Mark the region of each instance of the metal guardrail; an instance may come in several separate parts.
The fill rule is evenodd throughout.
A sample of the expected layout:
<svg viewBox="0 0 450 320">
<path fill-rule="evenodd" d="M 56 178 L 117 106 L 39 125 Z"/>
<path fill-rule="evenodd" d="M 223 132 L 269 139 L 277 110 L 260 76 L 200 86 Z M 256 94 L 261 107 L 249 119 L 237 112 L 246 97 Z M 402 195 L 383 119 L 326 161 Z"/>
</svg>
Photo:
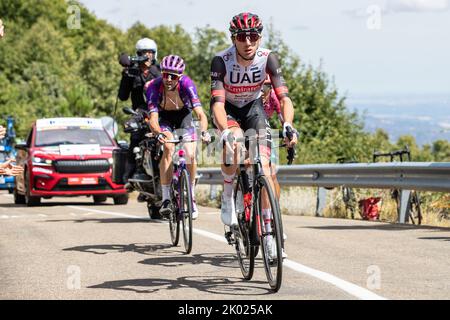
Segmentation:
<svg viewBox="0 0 450 320">
<path fill-rule="evenodd" d="M 316 215 L 320 215 L 325 206 L 326 198 L 326 188 L 342 187 L 378 189 L 401 189 L 402 199 L 409 199 L 410 190 L 425 191 L 450 192 L 450 162 L 442 163 L 409 162 L 385 163 L 328 164 L 279 166 L 277 176 L 280 185 L 289 186 L 318 187 Z M 197 173 L 202 175 L 198 183 L 214 185 L 223 184 L 223 179 L 220 168 L 199 168 Z M 399 223 L 405 223 L 408 218 L 406 214 L 408 207 L 408 202 L 402 200 L 398 219 Z"/>
<path fill-rule="evenodd" d="M 323 187 L 328 188 L 344 186 L 354 188 L 393 189 L 400 189 L 424 191 L 450 192 L 450 163 L 400 162 L 399 163 L 339 164 L 330 164 L 279 166 L 277 176 L 281 185 L 288 186 Z M 223 180 L 220 168 L 199 168 L 197 172 L 202 175 L 199 184 L 222 184 Z"/>
</svg>

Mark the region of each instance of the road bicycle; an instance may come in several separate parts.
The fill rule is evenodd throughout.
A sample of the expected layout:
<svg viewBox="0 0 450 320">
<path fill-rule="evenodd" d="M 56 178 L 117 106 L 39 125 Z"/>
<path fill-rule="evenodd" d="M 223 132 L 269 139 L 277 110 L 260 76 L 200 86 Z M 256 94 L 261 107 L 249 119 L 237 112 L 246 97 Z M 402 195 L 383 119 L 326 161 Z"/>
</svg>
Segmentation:
<svg viewBox="0 0 450 320">
<path fill-rule="evenodd" d="M 192 245 L 193 241 L 192 236 L 192 231 L 193 197 L 190 176 L 186 163 L 185 152 L 182 148 L 175 151 L 175 155 L 173 163 L 173 172 L 171 186 L 171 212 L 169 216 L 169 227 L 172 244 L 174 246 L 178 246 L 180 235 L 180 228 L 182 228 L 185 252 L 188 254 L 192 251 Z M 186 139 L 180 137 L 177 139 L 166 140 L 166 143 L 173 143 L 176 145 L 183 143 L 197 142 L 199 140 Z"/>
<path fill-rule="evenodd" d="M 234 245 L 242 274 L 245 280 L 250 280 L 253 276 L 256 257 L 260 246 L 266 275 L 270 287 L 275 293 L 280 289 L 282 281 L 283 265 L 282 251 L 284 245 L 282 219 L 278 201 L 268 177 L 263 173 L 260 151 L 260 140 L 265 140 L 265 137 L 247 137 L 237 138 L 235 142 L 248 143 L 255 141 L 256 155 L 248 174 L 245 164 L 240 164 L 238 168 L 237 182 L 235 186 L 234 199 L 238 224 L 230 227 L 230 231 L 225 234 L 229 245 Z M 263 208 L 270 209 L 271 217 L 264 217 L 262 213 Z M 294 156 L 296 152 L 288 152 L 288 158 Z M 292 164 L 292 159 L 287 160 Z"/>
<path fill-rule="evenodd" d="M 406 219 L 411 221 L 412 224 L 420 225 L 422 222 L 422 217 L 423 219 L 420 203 L 421 203 L 419 195 L 415 190 L 412 190 L 409 196 L 407 203 L 407 212 Z M 377 159 L 380 158 L 389 157 L 390 162 L 394 162 L 397 156 L 401 163 L 404 161 L 403 155 L 407 155 L 407 161 L 411 161 L 411 153 L 407 145 L 405 148 L 401 150 L 391 151 L 393 152 L 383 153 L 374 151 L 373 156 L 373 162 L 377 162 Z M 397 206 L 397 212 L 400 216 L 401 202 L 401 190 L 397 189 L 392 189 L 391 194 L 392 198 L 395 199 Z"/>
</svg>

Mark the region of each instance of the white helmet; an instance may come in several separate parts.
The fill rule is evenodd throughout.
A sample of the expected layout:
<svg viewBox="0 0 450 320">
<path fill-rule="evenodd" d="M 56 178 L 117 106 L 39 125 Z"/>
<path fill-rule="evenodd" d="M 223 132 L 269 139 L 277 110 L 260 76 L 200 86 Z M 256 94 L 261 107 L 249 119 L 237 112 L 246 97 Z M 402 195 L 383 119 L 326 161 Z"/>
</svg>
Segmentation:
<svg viewBox="0 0 450 320">
<path fill-rule="evenodd" d="M 142 38 L 144 39 L 140 39 L 136 44 L 136 49 L 137 51 L 146 50 L 151 50 L 155 52 L 154 59 L 157 59 L 157 45 L 154 40 L 147 38 Z"/>
</svg>

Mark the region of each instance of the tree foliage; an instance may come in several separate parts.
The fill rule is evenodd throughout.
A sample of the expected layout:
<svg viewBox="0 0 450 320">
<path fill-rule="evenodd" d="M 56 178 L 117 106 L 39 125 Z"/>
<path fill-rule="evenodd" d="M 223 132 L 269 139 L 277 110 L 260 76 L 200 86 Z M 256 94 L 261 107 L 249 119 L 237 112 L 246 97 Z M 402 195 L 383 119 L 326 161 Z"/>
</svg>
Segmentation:
<svg viewBox="0 0 450 320">
<path fill-rule="evenodd" d="M 231 45 L 228 35 L 208 26 L 198 28 L 191 34 L 180 25 L 171 26 L 161 25 L 150 29 L 138 22 L 124 32 L 97 18 L 78 2 L 67 0 L 1 0 L 0 5 L 1 17 L 6 27 L 6 36 L 0 42 L 0 106 L 2 116 L 12 115 L 16 118 L 18 136 L 25 137 L 33 121 L 37 118 L 59 116 L 98 116 L 113 115 L 121 72 L 118 57 L 120 53 L 134 54 L 136 40 L 148 36 L 158 43 L 158 59 L 168 54 L 178 54 L 185 59 L 187 65 L 186 72 L 196 83 L 204 108 L 209 110 L 210 88 L 210 62 L 215 54 Z M 305 64 L 290 50 L 274 27 L 269 25 L 264 34 L 264 46 L 276 52 L 282 64 L 295 109 L 295 126 L 301 133 L 297 163 L 308 163 L 333 162 L 342 157 L 359 161 L 370 161 L 373 149 L 385 151 L 409 145 L 416 160 L 450 161 L 450 145 L 448 141 L 438 141 L 421 149 L 416 144 L 413 137 L 403 137 L 395 144 L 391 144 L 386 133 L 380 130 L 371 135 L 363 130 L 363 123 L 360 115 L 347 111 L 345 97 L 340 95 L 335 85 L 321 68 Z M 68 28 L 72 5 L 80 10 L 81 28 Z M 125 117 L 118 111 L 116 115 L 119 122 Z M 120 102 L 119 107 L 130 104 Z"/>
</svg>

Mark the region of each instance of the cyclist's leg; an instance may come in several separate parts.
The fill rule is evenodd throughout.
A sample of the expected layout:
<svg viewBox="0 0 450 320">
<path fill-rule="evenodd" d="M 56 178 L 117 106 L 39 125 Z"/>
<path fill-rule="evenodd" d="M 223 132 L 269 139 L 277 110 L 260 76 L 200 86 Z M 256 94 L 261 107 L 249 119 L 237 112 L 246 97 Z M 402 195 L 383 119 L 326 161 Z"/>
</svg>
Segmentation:
<svg viewBox="0 0 450 320">
<path fill-rule="evenodd" d="M 163 203 L 159 213 L 166 215 L 170 210 L 171 192 L 170 194 L 171 183 L 173 170 L 173 153 L 175 148 L 174 144 L 169 143 L 164 145 L 162 159 L 161 157 L 159 165 L 162 196 Z M 162 121 L 161 120 L 160 125 L 162 132 L 166 135 L 168 139 L 173 139 L 173 134 L 170 125 Z"/>
<path fill-rule="evenodd" d="M 224 224 L 229 226 L 237 224 L 237 219 L 235 213 L 233 194 L 233 181 L 237 170 L 237 166 L 239 162 L 239 156 L 240 144 L 236 143 L 233 149 L 233 154 L 231 158 L 227 151 L 227 148 L 223 148 L 221 169 L 224 180 L 222 199 L 221 215 L 221 219 Z M 225 107 L 227 114 L 228 127 L 235 137 L 243 137 L 243 134 L 235 114 L 232 110 L 236 108 L 226 103 Z M 214 117 L 213 122 L 214 124 Z"/>
<path fill-rule="evenodd" d="M 197 220 L 198 214 L 198 210 L 195 198 L 195 180 L 197 168 L 197 162 L 196 151 L 197 142 L 188 142 L 182 144 L 182 147 L 185 152 L 185 156 L 188 172 L 189 172 L 193 205 L 193 209 L 192 218 Z M 188 113 L 181 122 L 180 129 L 176 130 L 177 134 L 187 140 L 196 140 L 197 138 L 195 127 L 193 121 L 192 114 Z"/>
<path fill-rule="evenodd" d="M 183 149 L 185 152 L 185 156 L 186 162 L 190 176 L 192 187 L 194 187 L 195 178 L 197 169 L 196 146 L 197 146 L 196 142 L 188 142 L 182 144 Z M 182 119 L 180 127 L 175 132 L 177 136 L 181 136 L 187 140 L 196 140 L 197 136 L 191 112 L 189 113 Z"/>
<path fill-rule="evenodd" d="M 270 187 L 277 196 L 278 194 L 275 183 L 272 177 L 273 176 L 271 162 L 271 153 L 272 143 L 271 128 L 264 111 L 261 99 L 257 99 L 250 109 L 244 122 L 243 127 L 248 129 L 246 133 L 251 129 L 256 130 L 256 133 L 260 136 L 265 136 L 264 140 L 260 142 L 259 151 L 263 172 L 268 179 Z M 272 210 L 269 198 L 267 192 L 263 191 L 261 195 L 261 214 L 263 215 L 265 231 L 268 233 L 272 232 Z M 276 243 L 272 241 L 272 236 L 267 236 L 267 243 L 270 248 L 269 251 L 275 253 L 272 247 L 272 245 Z M 254 150 L 254 146 L 249 148 L 250 151 Z"/>
</svg>

